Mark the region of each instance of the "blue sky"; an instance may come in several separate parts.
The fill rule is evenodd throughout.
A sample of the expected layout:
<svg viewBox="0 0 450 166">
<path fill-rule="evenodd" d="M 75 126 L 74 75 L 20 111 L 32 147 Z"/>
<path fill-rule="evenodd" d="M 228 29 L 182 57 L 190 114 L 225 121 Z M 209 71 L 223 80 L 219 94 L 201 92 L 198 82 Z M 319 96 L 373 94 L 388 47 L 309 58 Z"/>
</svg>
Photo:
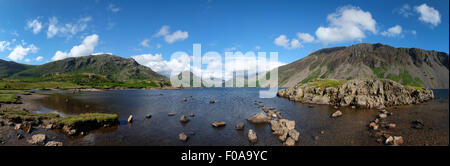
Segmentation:
<svg viewBox="0 0 450 166">
<path fill-rule="evenodd" d="M 216 51 L 222 54 L 226 51 L 252 51 L 279 52 L 278 57 L 281 64 L 289 63 L 306 56 L 313 51 L 326 47 L 347 46 L 361 42 L 387 44 L 396 47 L 412 47 L 449 52 L 449 1 L 443 0 L 436 1 L 432 0 L 403 0 L 390 1 L 386 0 L 368 1 L 353 0 L 309 1 L 227 0 L 213 0 L 121 1 L 93 0 L 72 1 L 50 0 L 36 1 L 14 0 L 0 0 L 0 59 L 9 60 L 29 64 L 42 64 L 57 59 L 55 55 L 61 58 L 103 52 L 125 57 L 145 55 L 139 62 L 158 70 L 165 70 L 160 66 L 154 66 L 159 60 L 169 66 L 172 52 L 183 51 L 191 55 L 193 43 L 202 43 L 202 52 Z"/>
</svg>

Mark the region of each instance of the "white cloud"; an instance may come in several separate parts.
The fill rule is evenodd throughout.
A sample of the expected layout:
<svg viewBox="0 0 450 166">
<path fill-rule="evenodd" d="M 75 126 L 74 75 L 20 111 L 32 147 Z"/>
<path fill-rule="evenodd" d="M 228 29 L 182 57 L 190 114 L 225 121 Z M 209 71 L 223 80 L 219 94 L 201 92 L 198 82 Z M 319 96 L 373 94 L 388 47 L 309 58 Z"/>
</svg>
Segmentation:
<svg viewBox="0 0 450 166">
<path fill-rule="evenodd" d="M 51 38 L 55 36 L 61 36 L 70 38 L 71 37 L 79 32 L 80 32 L 84 31 L 87 27 L 87 23 L 91 21 L 92 19 L 92 17 L 86 17 L 78 19 L 76 23 L 72 23 L 60 24 L 58 23 L 58 19 L 55 17 L 51 17 L 49 20 L 49 24 L 47 32 L 47 38 Z"/>
<path fill-rule="evenodd" d="M 140 42 L 140 45 L 144 47 L 150 47 L 149 43 L 148 45 L 149 39 L 144 39 L 144 40 Z"/>
<path fill-rule="evenodd" d="M 258 69 L 258 60 L 260 64 L 270 65 L 270 70 L 286 64 L 278 61 L 270 61 L 266 59 L 253 59 L 252 58 L 239 52 L 235 53 L 233 58 L 229 60 L 227 64 L 223 65 L 221 59 L 217 59 L 214 57 L 202 56 L 203 61 L 207 61 L 209 62 L 206 68 L 202 69 L 191 66 L 188 62 L 192 60 L 192 56 L 188 56 L 186 53 L 182 55 L 169 61 L 167 61 L 162 58 L 162 54 L 143 54 L 131 57 L 134 59 L 140 64 L 149 67 L 156 72 L 157 72 L 166 76 L 171 77 L 171 73 L 180 73 L 186 71 L 192 71 L 196 76 L 206 78 L 212 78 L 228 80 L 233 77 L 233 71 L 241 71 L 249 69 Z M 251 77 L 255 76 L 255 73 L 248 73 L 248 76 Z"/>
<path fill-rule="evenodd" d="M 377 31 L 376 26 L 376 21 L 372 17 L 371 13 L 364 11 L 357 7 L 350 6 L 346 6 L 338 9 L 336 13 L 329 14 L 327 17 L 327 21 L 329 22 L 329 27 L 324 27 L 320 26 L 316 31 L 316 35 L 319 41 L 326 43 L 335 43 L 351 41 L 358 40 L 365 38 L 365 31 L 369 31 L 376 35 Z"/>
<path fill-rule="evenodd" d="M 89 54 L 93 53 L 95 47 L 97 46 L 99 37 L 98 36 L 97 34 L 92 34 L 94 35 L 88 36 L 86 37 L 80 45 L 75 46 L 71 49 L 69 53 L 60 51 L 57 51 L 53 57 L 52 58 L 53 61 L 55 61 L 70 57 L 77 57 L 91 55 Z"/>
<path fill-rule="evenodd" d="M 119 12 L 121 9 L 117 7 L 113 4 L 109 4 L 107 9 L 110 11 L 114 12 L 115 13 Z"/>
<path fill-rule="evenodd" d="M 415 35 L 417 34 L 416 30 L 412 30 L 411 32 L 414 36 Z"/>
<path fill-rule="evenodd" d="M 302 42 L 306 43 L 310 43 L 315 41 L 315 38 L 311 35 L 308 33 L 299 33 L 301 32 L 297 33 L 297 37 L 302 40 Z"/>
<path fill-rule="evenodd" d="M 406 4 L 404 4 L 400 9 L 396 10 L 396 12 L 405 17 L 409 17 L 410 16 L 414 14 L 412 13 L 410 5 Z"/>
<path fill-rule="evenodd" d="M 30 62 L 31 60 L 27 58 L 26 60 L 25 58 L 25 62 Z"/>
<path fill-rule="evenodd" d="M 0 41 L 0 52 L 2 52 L 6 49 L 9 49 L 10 42 L 6 41 Z"/>
<path fill-rule="evenodd" d="M 31 29 L 34 34 L 38 34 L 41 30 L 43 28 L 42 24 L 38 19 L 38 18 L 36 19 L 27 21 L 27 28 Z"/>
<path fill-rule="evenodd" d="M 300 42 L 296 39 L 291 39 L 293 40 L 288 39 L 285 35 L 280 35 L 279 37 L 274 40 L 275 45 L 281 46 L 287 49 L 293 49 L 298 48 L 302 46 Z"/>
<path fill-rule="evenodd" d="M 168 43 L 170 44 L 176 42 L 176 41 L 180 41 L 184 40 L 188 38 L 188 33 L 187 31 L 183 31 L 179 30 L 176 31 L 171 34 L 170 33 L 170 27 L 166 25 L 165 25 L 163 26 L 162 26 L 158 33 L 153 36 L 156 37 L 164 37 L 164 40 Z"/>
<path fill-rule="evenodd" d="M 425 4 L 421 4 L 423 5 L 417 6 L 415 7 L 415 11 L 419 13 L 420 15 L 419 20 L 426 23 L 430 23 L 432 26 L 433 27 L 437 26 L 440 22 L 441 24 L 441 17 L 439 11 L 438 11 L 432 7 L 429 6 Z"/>
<path fill-rule="evenodd" d="M 257 51 L 261 49 L 261 46 L 255 46 L 255 50 L 257 50 Z"/>
<path fill-rule="evenodd" d="M 392 27 L 385 31 L 381 32 L 381 35 L 385 36 L 392 37 L 398 36 L 402 34 L 402 27 L 399 25 L 395 25 L 397 26 Z"/>
<path fill-rule="evenodd" d="M 24 59 L 25 55 L 26 57 L 28 53 L 35 53 L 39 50 L 38 49 L 35 45 L 31 44 L 29 46 L 24 48 L 22 45 L 17 45 L 9 55 L 8 58 L 12 59 L 10 60 L 18 61 Z"/>
<path fill-rule="evenodd" d="M 43 57 L 41 56 L 37 56 L 39 57 L 35 57 L 37 58 L 34 60 L 39 61 L 43 60 Z"/>
</svg>

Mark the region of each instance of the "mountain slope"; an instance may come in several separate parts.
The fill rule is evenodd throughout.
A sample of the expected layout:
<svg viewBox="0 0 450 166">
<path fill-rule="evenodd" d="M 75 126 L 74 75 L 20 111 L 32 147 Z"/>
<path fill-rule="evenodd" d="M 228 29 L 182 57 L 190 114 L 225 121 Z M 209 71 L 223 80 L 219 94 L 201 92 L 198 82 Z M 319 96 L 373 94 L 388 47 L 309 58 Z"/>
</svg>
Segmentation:
<svg viewBox="0 0 450 166">
<path fill-rule="evenodd" d="M 51 75 L 68 74 L 77 74 L 90 73 L 95 74 L 102 75 L 109 79 L 121 81 L 152 79 L 164 79 L 165 77 L 155 72 L 149 68 L 141 65 L 137 63 L 134 59 L 130 58 L 126 59 L 121 57 L 107 54 L 103 54 L 101 55 L 95 55 L 80 57 L 72 58 L 68 58 L 61 60 L 34 67 L 17 73 L 16 73 L 10 77 L 15 78 L 27 78 L 47 76 Z"/>
<path fill-rule="evenodd" d="M 3 78 L 8 77 L 16 73 L 26 70 L 30 68 L 32 68 L 32 66 L 31 66 L 10 61 L 5 61 L 0 59 L 0 78 Z"/>
<path fill-rule="evenodd" d="M 449 60 L 449 55 L 443 52 L 431 51 L 415 48 L 395 48 L 387 45 L 362 43 L 362 44 L 353 45 L 348 47 L 339 47 L 322 49 L 312 53 L 306 57 L 292 63 L 279 67 L 279 86 L 286 87 L 292 87 L 300 82 L 304 83 L 316 78 L 342 79 L 363 78 L 387 78 L 401 83 L 405 85 L 420 86 L 430 88 L 449 88 L 449 70 L 448 66 Z"/>
</svg>

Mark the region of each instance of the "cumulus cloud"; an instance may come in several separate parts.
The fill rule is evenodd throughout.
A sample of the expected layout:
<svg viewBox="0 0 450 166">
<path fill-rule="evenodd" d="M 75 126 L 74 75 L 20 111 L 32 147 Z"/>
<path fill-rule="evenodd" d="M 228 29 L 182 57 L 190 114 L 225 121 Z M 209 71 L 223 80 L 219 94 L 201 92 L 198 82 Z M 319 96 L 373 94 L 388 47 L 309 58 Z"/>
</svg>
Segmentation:
<svg viewBox="0 0 450 166">
<path fill-rule="evenodd" d="M 337 12 L 328 15 L 326 20 L 330 23 L 328 27 L 324 27 L 320 26 L 316 31 L 316 35 L 319 41 L 326 43 L 335 43 L 351 41 L 364 39 L 366 30 L 375 34 L 377 33 L 376 25 L 376 21 L 372 17 L 371 13 L 364 11 L 357 7 L 349 6 L 338 8 Z"/>
<path fill-rule="evenodd" d="M 140 45 L 144 47 L 150 47 L 149 43 L 148 45 L 149 39 L 144 39 L 144 40 L 140 42 Z"/>
<path fill-rule="evenodd" d="M 156 37 L 164 37 L 164 40 L 168 43 L 170 44 L 176 42 L 176 41 L 180 41 L 184 40 L 188 38 L 188 33 L 189 32 L 185 31 L 178 30 L 172 33 L 170 33 L 170 27 L 166 25 L 162 26 L 158 33 L 153 36 Z"/>
<path fill-rule="evenodd" d="M 400 36 L 402 33 L 402 27 L 399 25 L 395 25 L 397 26 L 392 27 L 385 31 L 381 32 L 381 35 L 391 37 Z"/>
<path fill-rule="evenodd" d="M 297 33 L 297 37 L 302 40 L 302 42 L 306 43 L 310 43 L 315 41 L 315 38 L 311 35 L 308 33 L 299 33 L 301 32 Z"/>
<path fill-rule="evenodd" d="M 287 38 L 285 35 L 281 35 L 274 40 L 275 45 L 281 46 L 287 49 L 293 49 L 298 48 L 302 46 L 300 42 L 296 39 L 292 39 L 292 40 Z"/>
<path fill-rule="evenodd" d="M 419 20 L 423 22 L 428 23 L 432 25 L 432 27 L 436 27 L 437 25 L 441 23 L 441 16 L 439 12 L 439 11 L 428 5 L 424 3 L 424 4 L 415 7 L 415 11 L 419 13 L 420 15 Z"/>
<path fill-rule="evenodd" d="M 37 58 L 34 60 L 39 61 L 43 60 L 43 57 L 41 56 L 37 56 L 39 57 L 35 57 Z"/>
<path fill-rule="evenodd" d="M 142 65 L 149 67 L 156 72 L 166 76 L 171 77 L 171 73 L 180 73 L 186 71 L 192 71 L 196 76 L 206 78 L 210 78 L 224 80 L 228 80 L 233 78 L 233 71 L 243 71 L 249 69 L 258 69 L 258 63 L 270 66 L 269 69 L 270 70 L 286 64 L 278 61 L 270 61 L 266 59 L 260 59 L 256 60 L 255 57 L 248 56 L 247 54 L 243 54 L 240 52 L 235 52 L 233 58 L 229 59 L 226 64 L 222 65 L 223 59 L 212 56 L 202 56 L 202 63 L 208 62 L 205 68 L 198 68 L 191 65 L 192 61 L 192 57 L 186 54 L 182 54 L 179 56 L 168 61 L 167 61 L 162 58 L 162 54 L 144 54 L 133 56 L 131 57 Z M 248 73 L 248 77 L 253 77 L 256 73 Z"/>
<path fill-rule="evenodd" d="M 117 7 L 113 4 L 109 4 L 107 8 L 108 10 L 114 13 L 116 13 L 120 11 L 121 9 Z"/>
<path fill-rule="evenodd" d="M 30 53 L 35 53 L 39 50 L 38 49 L 35 45 L 31 44 L 27 46 L 29 47 L 24 47 L 21 45 L 17 45 L 9 55 L 8 58 L 15 61 L 23 60 L 25 56 L 26 56 Z"/>
<path fill-rule="evenodd" d="M 87 27 L 87 23 L 91 21 L 93 17 L 86 17 L 78 19 L 76 23 L 71 23 L 59 24 L 57 17 L 51 17 L 49 20 L 49 25 L 47 31 L 47 38 L 51 38 L 55 36 L 69 37 L 69 38 L 78 33 L 84 31 Z"/>
<path fill-rule="evenodd" d="M 38 34 L 41 30 L 43 28 L 42 23 L 37 19 L 33 19 L 35 20 L 31 20 L 27 21 L 27 28 L 33 30 L 31 31 L 35 34 Z"/>
<path fill-rule="evenodd" d="M 70 57 L 77 57 L 90 55 L 94 50 L 98 43 L 99 36 L 96 34 L 92 34 L 94 35 L 88 36 L 86 37 L 80 45 L 75 46 L 71 49 L 69 53 L 60 51 L 57 51 L 53 57 L 52 58 L 53 61 L 55 61 Z"/>
</svg>

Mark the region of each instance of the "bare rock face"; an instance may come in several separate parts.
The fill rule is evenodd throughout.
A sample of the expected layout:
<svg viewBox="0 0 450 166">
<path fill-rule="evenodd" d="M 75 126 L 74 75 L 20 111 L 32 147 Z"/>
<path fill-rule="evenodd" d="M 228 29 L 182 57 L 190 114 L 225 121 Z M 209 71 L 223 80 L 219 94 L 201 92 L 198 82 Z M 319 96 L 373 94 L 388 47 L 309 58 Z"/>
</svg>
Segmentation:
<svg viewBox="0 0 450 166">
<path fill-rule="evenodd" d="M 280 90 L 277 95 L 281 97 L 287 98 L 290 100 L 304 103 L 321 104 L 326 104 L 338 106 L 355 106 L 359 108 L 382 108 L 390 106 L 416 104 L 425 102 L 434 98 L 433 91 L 428 89 L 416 89 L 405 87 L 394 81 L 387 79 L 358 79 L 354 80 L 350 80 L 337 87 L 327 87 L 317 86 L 312 83 L 300 84 L 290 88 Z"/>
<path fill-rule="evenodd" d="M 250 122 L 253 123 L 268 123 L 271 119 L 270 117 L 266 116 L 267 115 L 263 113 L 260 113 L 256 114 L 246 119 Z"/>
</svg>

